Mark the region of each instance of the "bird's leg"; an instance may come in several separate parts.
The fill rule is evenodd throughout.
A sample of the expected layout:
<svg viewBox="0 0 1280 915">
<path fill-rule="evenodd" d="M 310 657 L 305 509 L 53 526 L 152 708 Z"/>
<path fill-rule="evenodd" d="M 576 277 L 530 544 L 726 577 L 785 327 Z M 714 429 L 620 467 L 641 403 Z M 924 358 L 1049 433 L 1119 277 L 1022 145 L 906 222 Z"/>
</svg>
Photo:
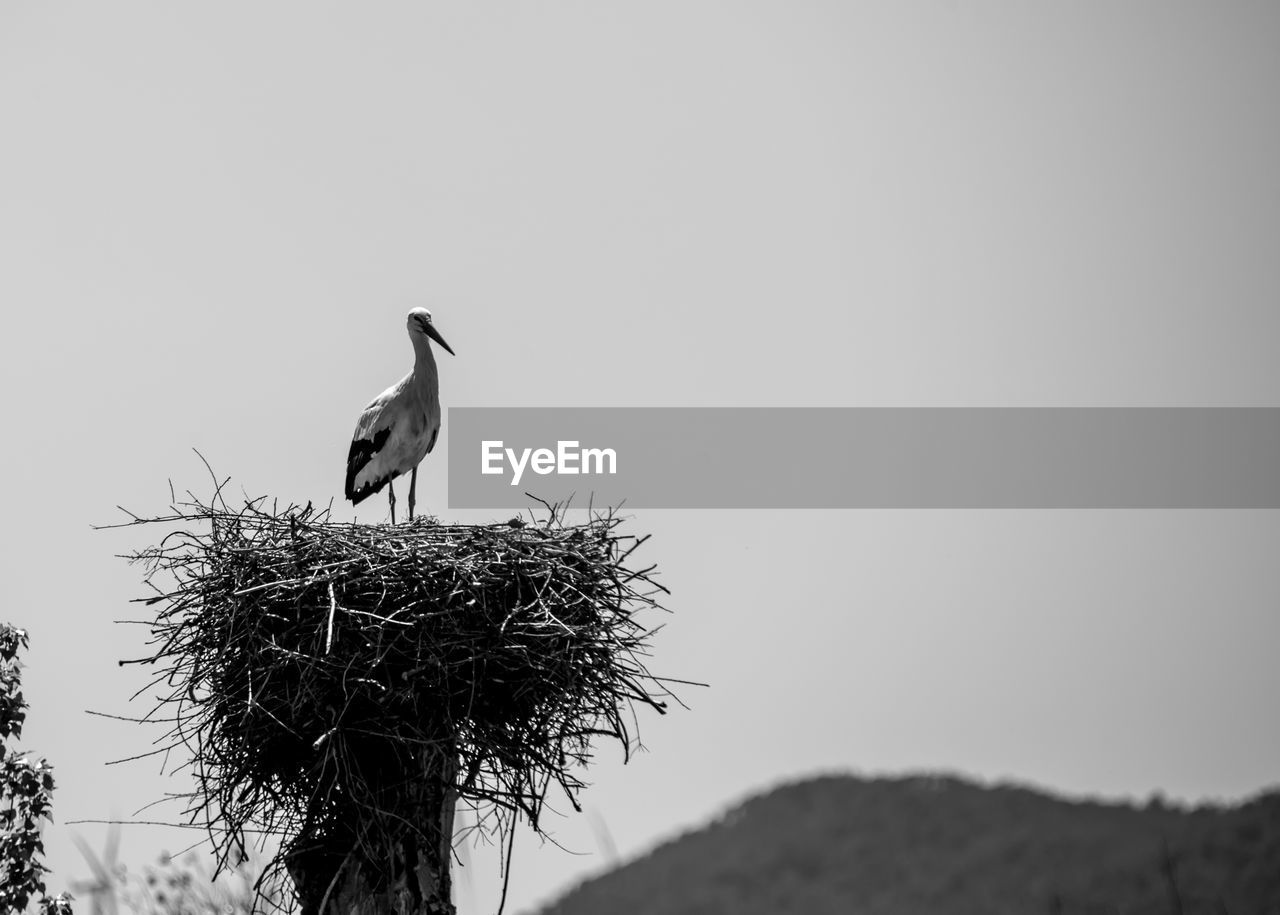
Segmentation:
<svg viewBox="0 0 1280 915">
<path fill-rule="evenodd" d="M 415 501 L 416 484 L 417 466 L 415 465 L 412 469 L 409 495 L 408 499 L 409 515 L 409 520 L 412 521 L 414 517 Z"/>
<path fill-rule="evenodd" d="M 388 488 L 391 517 L 391 523 L 395 525 L 395 509 L 396 499 L 394 494 L 394 490 L 392 482 L 388 480 Z"/>
</svg>

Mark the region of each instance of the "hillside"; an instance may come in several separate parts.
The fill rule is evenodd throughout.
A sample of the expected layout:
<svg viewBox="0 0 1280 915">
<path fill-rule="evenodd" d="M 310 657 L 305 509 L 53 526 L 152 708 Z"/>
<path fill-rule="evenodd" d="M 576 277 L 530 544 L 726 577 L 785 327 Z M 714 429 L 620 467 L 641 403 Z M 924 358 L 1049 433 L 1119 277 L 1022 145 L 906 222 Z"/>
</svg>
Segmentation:
<svg viewBox="0 0 1280 915">
<path fill-rule="evenodd" d="M 1063 915 L 1155 915 L 1159 913 L 1254 915 L 1280 913 L 1280 792 L 1266 793 L 1240 806 L 1185 809 L 1064 800 L 1022 787 L 985 787 L 949 776 L 867 780 L 850 776 L 828 776 L 788 785 L 748 800 L 709 826 L 672 840 L 639 859 L 581 885 L 542 911 L 544 915 L 760 915 L 783 912 L 853 915 L 991 915 L 1059 912 Z M 1164 872 L 1164 861 L 1172 859 L 1178 898 Z"/>
</svg>

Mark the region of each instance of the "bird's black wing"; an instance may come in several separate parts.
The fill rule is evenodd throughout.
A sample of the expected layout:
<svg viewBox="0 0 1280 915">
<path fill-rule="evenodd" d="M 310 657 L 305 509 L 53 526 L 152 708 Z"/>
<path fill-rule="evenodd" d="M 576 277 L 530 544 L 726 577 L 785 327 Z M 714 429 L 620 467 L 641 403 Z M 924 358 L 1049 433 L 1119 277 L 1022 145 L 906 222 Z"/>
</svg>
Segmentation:
<svg viewBox="0 0 1280 915">
<path fill-rule="evenodd" d="M 346 498 L 356 504 L 383 488 L 389 478 L 369 482 L 357 491 L 355 487 L 355 478 L 359 473 L 385 445 L 391 434 L 391 426 L 373 432 L 372 438 L 358 437 L 352 440 L 347 462 L 347 470 L 344 489 Z"/>
<path fill-rule="evenodd" d="M 438 424 L 432 433 L 426 449 L 427 453 L 431 453 L 433 449 L 439 434 L 440 427 Z"/>
</svg>

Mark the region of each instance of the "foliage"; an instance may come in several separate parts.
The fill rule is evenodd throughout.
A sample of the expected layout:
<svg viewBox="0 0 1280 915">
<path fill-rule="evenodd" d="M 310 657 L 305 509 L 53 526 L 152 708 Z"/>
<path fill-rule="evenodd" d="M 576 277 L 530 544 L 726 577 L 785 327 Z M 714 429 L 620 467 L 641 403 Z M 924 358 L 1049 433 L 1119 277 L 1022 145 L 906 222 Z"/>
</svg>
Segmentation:
<svg viewBox="0 0 1280 915">
<path fill-rule="evenodd" d="M 191 853 L 178 858 L 162 854 L 156 865 L 148 866 L 141 875 L 131 875 L 126 871 L 119 876 L 118 897 L 134 915 L 248 915 L 253 912 L 284 910 L 289 902 L 288 895 L 279 884 L 261 880 L 266 860 L 253 853 L 216 875 L 200 855 Z"/>
<path fill-rule="evenodd" d="M 138 873 L 115 861 L 118 832 L 110 832 L 103 853 L 96 853 L 81 840 L 77 844 L 94 877 L 81 883 L 77 891 L 88 891 L 89 911 L 112 915 L 124 910 L 139 915 L 249 915 L 256 912 L 282 913 L 288 909 L 291 895 L 277 882 L 263 879 L 266 858 L 253 851 L 216 874 L 203 853 L 194 850 L 176 857 L 162 852 L 155 864 L 146 865 Z M 67 915 L 60 911 L 49 915 Z"/>
<path fill-rule="evenodd" d="M 28 707 L 22 694 L 19 653 L 28 647 L 28 633 L 7 624 L 0 624 L 0 746 L 4 747 L 0 761 L 0 911 L 23 912 L 34 898 L 41 897 L 41 911 L 50 915 L 71 915 L 70 898 L 66 893 L 47 898 L 44 876 L 47 871 L 41 860 L 45 850 L 41 833 L 43 821 L 52 817 L 52 794 L 54 787 L 52 768 L 44 759 L 34 759 L 7 746 L 9 739 L 20 739 Z"/>
</svg>

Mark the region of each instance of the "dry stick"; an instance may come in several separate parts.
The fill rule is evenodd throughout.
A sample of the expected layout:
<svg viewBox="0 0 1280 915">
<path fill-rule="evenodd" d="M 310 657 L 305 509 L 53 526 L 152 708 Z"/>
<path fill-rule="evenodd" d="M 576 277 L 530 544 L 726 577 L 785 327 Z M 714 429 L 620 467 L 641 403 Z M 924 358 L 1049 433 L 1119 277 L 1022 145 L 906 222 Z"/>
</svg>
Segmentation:
<svg viewBox="0 0 1280 915">
<path fill-rule="evenodd" d="M 333 583 L 331 580 L 328 585 L 328 593 L 330 601 L 325 654 L 329 654 L 332 646 L 333 630 L 336 607 L 336 600 Z"/>
<path fill-rule="evenodd" d="M 503 915 L 506 901 L 511 870 L 511 857 L 513 848 L 514 836 L 514 828 L 508 828 L 508 842 L 506 858 L 504 870 L 504 877 L 499 909 L 497 915 Z"/>
<path fill-rule="evenodd" d="M 1170 896 L 1170 904 L 1173 915 L 1182 915 L 1184 909 L 1177 880 L 1175 859 L 1170 849 L 1167 836 L 1162 838 L 1162 852 L 1161 869 L 1166 881 Z"/>
<path fill-rule="evenodd" d="M 337 883 L 339 877 L 344 869 L 350 861 L 358 845 L 357 842 L 347 854 L 335 872 L 322 898 L 320 906 L 318 910 L 319 915 L 324 915 L 330 896 Z"/>
</svg>

